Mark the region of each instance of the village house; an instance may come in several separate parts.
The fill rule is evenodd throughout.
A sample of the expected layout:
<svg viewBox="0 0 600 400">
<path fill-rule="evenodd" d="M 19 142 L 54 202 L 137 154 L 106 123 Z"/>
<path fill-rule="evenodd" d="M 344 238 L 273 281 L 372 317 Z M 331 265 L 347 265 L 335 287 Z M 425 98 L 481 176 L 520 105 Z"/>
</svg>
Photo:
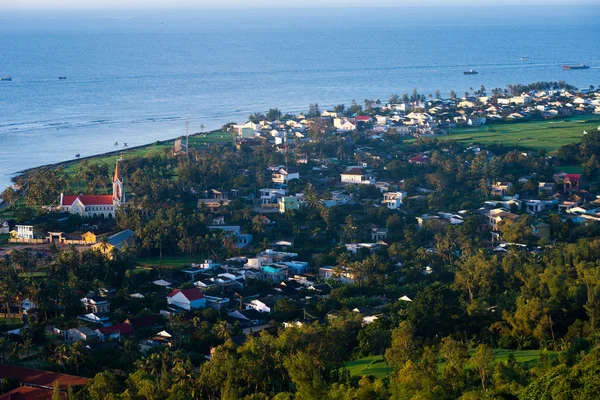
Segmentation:
<svg viewBox="0 0 600 400">
<path fill-rule="evenodd" d="M 189 311 L 193 309 L 206 308 L 206 300 L 204 295 L 199 289 L 194 288 L 190 289 L 174 289 L 167 297 L 167 304 L 178 307 Z"/>
<path fill-rule="evenodd" d="M 352 131 L 356 129 L 356 127 L 355 123 L 346 118 L 336 118 L 338 117 L 334 118 L 333 123 L 334 127 L 339 131 Z"/>
<path fill-rule="evenodd" d="M 485 214 L 488 219 L 488 224 L 494 232 L 499 230 L 499 226 L 503 221 L 510 220 L 516 220 L 519 216 L 519 215 L 506 211 L 502 209 L 494 209 L 486 212 Z"/>
<path fill-rule="evenodd" d="M 278 207 L 278 199 L 286 195 L 287 191 L 284 189 L 275 189 L 265 188 L 259 190 L 260 196 L 261 207 L 266 208 L 273 208 Z"/>
<path fill-rule="evenodd" d="M 368 175 L 364 174 L 361 168 L 355 167 L 345 171 L 340 174 L 342 183 L 355 184 L 371 184 L 371 180 Z"/>
<path fill-rule="evenodd" d="M 84 327 L 79 327 L 70 329 L 66 331 L 66 340 L 72 343 L 74 342 L 85 341 L 98 338 L 97 332 L 86 326 L 82 326 Z"/>
<path fill-rule="evenodd" d="M 283 167 L 272 173 L 272 182 L 279 184 L 284 184 L 291 180 L 298 179 L 300 178 L 299 171 L 296 169 L 290 168 L 287 170 Z"/>
<path fill-rule="evenodd" d="M 126 229 L 109 237 L 106 241 L 102 241 L 95 243 L 97 244 L 92 245 L 92 249 L 99 251 L 111 260 L 115 251 L 119 251 L 128 246 L 132 246 L 134 242 L 135 233 L 130 229 Z"/>
<path fill-rule="evenodd" d="M 82 298 L 80 301 L 83 306 L 88 313 L 106 313 L 110 311 L 110 302 L 105 298 L 97 296 L 91 296 Z"/>
<path fill-rule="evenodd" d="M 531 224 L 531 226 L 533 235 L 540 239 L 549 239 L 550 237 L 550 225 L 544 222 L 540 221 L 536 221 Z"/>
<path fill-rule="evenodd" d="M 286 212 L 291 211 L 298 210 L 301 206 L 305 204 L 304 194 L 300 193 L 295 194 L 297 195 L 291 196 L 283 196 L 278 199 L 279 211 L 281 214 L 285 214 Z"/>
<path fill-rule="evenodd" d="M 428 163 L 430 158 L 426 155 L 422 153 L 421 153 L 409 158 L 408 162 L 411 164 L 416 165 L 424 165 Z"/>
<path fill-rule="evenodd" d="M 493 196 L 497 196 L 502 198 L 509 194 L 512 191 L 513 185 L 511 182 L 495 182 L 491 187 L 490 195 L 491 194 Z"/>
<path fill-rule="evenodd" d="M 406 199 L 407 193 L 404 191 L 399 191 L 397 192 L 388 192 L 384 193 L 384 198 L 382 203 L 386 205 L 389 210 L 395 210 L 401 207 L 403 203 L 402 202 L 405 197 Z"/>
</svg>

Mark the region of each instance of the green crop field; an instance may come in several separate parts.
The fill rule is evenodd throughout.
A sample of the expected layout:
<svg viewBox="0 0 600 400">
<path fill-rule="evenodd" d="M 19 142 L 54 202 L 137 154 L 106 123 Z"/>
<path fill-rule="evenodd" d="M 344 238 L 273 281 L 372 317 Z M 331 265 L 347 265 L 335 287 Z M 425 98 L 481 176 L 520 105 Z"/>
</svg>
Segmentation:
<svg viewBox="0 0 600 400">
<path fill-rule="evenodd" d="M 179 257 L 175 256 L 163 256 L 162 260 L 158 257 L 142 257 L 138 258 L 138 263 L 140 267 L 147 268 L 156 268 L 178 270 L 185 268 L 190 266 L 190 259 L 183 256 Z M 199 263 L 199 260 L 192 260 L 191 263 Z"/>
<path fill-rule="evenodd" d="M 393 372 L 392 366 L 386 366 L 386 362 L 382 356 L 370 356 L 345 363 L 345 368 L 349 370 L 351 376 L 373 376 L 379 379 L 386 377 Z M 531 366 L 536 364 L 542 352 L 541 350 L 521 350 L 523 351 L 500 349 L 495 349 L 494 353 L 496 360 L 502 362 L 507 362 L 510 353 L 512 353 L 516 361 L 525 366 Z M 549 358 L 557 358 L 558 352 L 548 352 Z M 444 363 L 438 362 L 438 370 L 442 370 Z"/>
<path fill-rule="evenodd" d="M 580 141 L 585 131 L 597 130 L 600 124 L 600 116 L 588 116 L 577 116 L 562 120 L 551 120 L 524 122 L 488 124 L 477 128 L 454 128 L 448 137 L 442 137 L 441 140 L 452 140 L 468 145 L 479 144 L 483 145 L 490 144 L 509 146 L 517 146 L 522 149 L 528 149 L 535 150 L 544 149 L 548 151 L 553 151 L 564 145 Z"/>
</svg>

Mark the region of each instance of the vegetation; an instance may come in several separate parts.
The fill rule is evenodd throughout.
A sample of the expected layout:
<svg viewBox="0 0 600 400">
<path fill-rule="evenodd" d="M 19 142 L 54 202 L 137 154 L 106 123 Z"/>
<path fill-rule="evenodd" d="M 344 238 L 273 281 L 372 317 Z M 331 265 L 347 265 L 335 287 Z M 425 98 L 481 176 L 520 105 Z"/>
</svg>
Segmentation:
<svg viewBox="0 0 600 400">
<path fill-rule="evenodd" d="M 392 133 L 378 138 L 368 134 L 368 123 L 351 132 L 337 134 L 328 118 L 315 118 L 303 132 L 310 140 L 290 140 L 285 149 L 260 138 L 233 144 L 228 133 L 193 138 L 188 154 L 174 155 L 167 143 L 125 154 L 119 164 L 126 183 L 128 201 L 112 222 L 46 212 L 42 206 L 53 204 L 63 188 L 108 194 L 113 156 L 34 171 L 18 178 L 20 188 L 2 217 L 34 224 L 38 229 L 76 232 L 92 224 L 111 231 L 134 229 L 136 242 L 108 256 L 94 250 L 69 247 L 14 247 L 0 259 L 0 313 L 5 319 L 5 331 L 21 326 L 21 332 L 0 338 L 0 356 L 6 362 L 92 377 L 91 383 L 68 394 L 73 399 L 505 399 L 596 398 L 600 371 L 600 229 L 597 223 L 582 224 L 554 209 L 533 216 L 514 208 L 515 219 L 499 223 L 496 233 L 512 245 L 497 248 L 480 206 L 504 201 L 490 193 L 491 182 L 513 182 L 510 192 L 536 199 L 540 182 L 554 182 L 556 172 L 579 167 L 587 193 L 599 192 L 600 130 L 569 138 L 598 122 L 556 121 L 491 126 L 503 141 L 475 132 L 410 141 Z M 273 281 L 248 278 L 243 287 L 210 287 L 204 293 L 230 300 L 229 305 L 166 314 L 165 296 L 171 291 L 152 282 L 168 278 L 184 289 L 194 286 L 180 270 L 194 262 L 209 259 L 234 265 L 233 257 L 251 257 L 283 238 L 291 240 L 300 260 L 307 260 L 314 284 L 329 283 L 331 291 L 324 295 L 311 284 L 294 288 Z M 44 333 L 47 324 L 64 331 L 81 325 L 82 296 L 112 288 L 117 289 L 111 301 L 110 321 L 115 324 L 138 317 L 154 316 L 158 324 L 141 328 L 119 342 L 87 347 Z M 287 213 L 267 213 L 255 204 L 260 189 L 273 186 L 268 166 L 290 164 L 300 169 L 301 179 L 286 182 L 289 193 L 304 193 L 305 205 Z M 367 163 L 369 173 L 405 192 L 401 212 L 381 205 L 381 191 L 374 185 L 343 186 L 338 177 L 345 167 Z M 270 314 L 264 314 L 267 330 L 231 319 L 228 312 L 245 309 L 244 301 L 273 293 L 279 294 Z M 211 227 L 220 218 L 254 236 L 249 246 L 237 246 L 234 235 Z M 337 109 L 345 113 L 372 113 L 380 104 L 370 99 Z M 374 242 L 373 229 L 387 229 L 386 238 L 371 249 L 349 251 L 345 245 Z M 163 329 L 171 334 L 170 346 L 152 345 L 147 341 Z M 550 238 L 537 237 L 531 227 L 536 219 L 548 222 Z M 286 119 L 278 108 L 252 115 L 252 119 Z M 205 203 L 214 189 L 231 197 L 210 208 Z M 429 155 L 424 166 L 408 162 L 415 153 Z M 27 311 L 27 324 L 20 323 L 25 298 L 36 305 Z M 334 272 L 330 280 L 319 279 L 319 268 L 329 266 Z M 461 223 L 449 224 L 439 212 L 460 215 Z M 347 204 L 332 206 L 325 201 L 346 194 Z M 307 115 L 320 116 L 319 104 L 312 104 Z M 484 152 L 466 148 L 474 141 L 482 145 Z M 1 391 L 13 389 L 14 381 L 2 382 Z M 416 91 L 407 100 L 421 101 L 423 96 Z M 571 199 L 569 192 L 556 197 Z"/>
</svg>

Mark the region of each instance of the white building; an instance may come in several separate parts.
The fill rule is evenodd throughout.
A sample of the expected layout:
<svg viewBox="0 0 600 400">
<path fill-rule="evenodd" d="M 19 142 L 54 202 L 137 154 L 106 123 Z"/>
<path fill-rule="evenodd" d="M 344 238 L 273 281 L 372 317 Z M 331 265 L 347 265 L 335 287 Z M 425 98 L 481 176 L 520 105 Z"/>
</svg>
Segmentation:
<svg viewBox="0 0 600 400">
<path fill-rule="evenodd" d="M 396 192 L 388 192 L 384 193 L 384 198 L 383 202 L 387 207 L 389 209 L 393 210 L 397 209 L 402 205 L 402 201 L 407 195 L 408 194 L 404 191 L 400 191 Z"/>
<path fill-rule="evenodd" d="M 29 225 L 16 225 L 15 227 L 17 231 L 17 237 L 23 239 L 33 239 L 34 235 L 33 226 Z"/>
<path fill-rule="evenodd" d="M 363 173 L 363 171 L 359 168 L 352 168 L 345 171 L 340 174 L 342 183 L 359 184 L 371 184 L 369 177 Z"/>
</svg>

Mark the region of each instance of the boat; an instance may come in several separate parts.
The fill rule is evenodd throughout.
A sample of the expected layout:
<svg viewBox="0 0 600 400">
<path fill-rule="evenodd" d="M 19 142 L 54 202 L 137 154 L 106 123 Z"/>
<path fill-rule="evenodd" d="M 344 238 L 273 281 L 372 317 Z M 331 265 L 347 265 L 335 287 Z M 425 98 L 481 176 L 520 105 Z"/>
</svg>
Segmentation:
<svg viewBox="0 0 600 400">
<path fill-rule="evenodd" d="M 58 79 L 61 80 L 65 80 L 68 78 L 65 76 L 59 76 Z"/>
<path fill-rule="evenodd" d="M 0 81 L 12 81 L 12 77 L 0 77 Z"/>
<path fill-rule="evenodd" d="M 464 71 L 464 74 L 467 75 L 471 75 L 478 74 L 478 72 L 472 69 L 471 69 L 467 71 Z"/>
<path fill-rule="evenodd" d="M 583 64 L 580 64 L 576 65 L 563 65 L 562 68 L 564 70 L 570 70 L 583 69 L 587 69 L 591 68 L 587 65 Z"/>
<path fill-rule="evenodd" d="M 81 157 L 80 156 L 80 154 L 78 153 L 74 156 L 77 158 Z"/>
<path fill-rule="evenodd" d="M 523 56 L 519 58 L 521 59 L 519 60 L 525 60 L 529 59 L 529 56 Z"/>
</svg>

